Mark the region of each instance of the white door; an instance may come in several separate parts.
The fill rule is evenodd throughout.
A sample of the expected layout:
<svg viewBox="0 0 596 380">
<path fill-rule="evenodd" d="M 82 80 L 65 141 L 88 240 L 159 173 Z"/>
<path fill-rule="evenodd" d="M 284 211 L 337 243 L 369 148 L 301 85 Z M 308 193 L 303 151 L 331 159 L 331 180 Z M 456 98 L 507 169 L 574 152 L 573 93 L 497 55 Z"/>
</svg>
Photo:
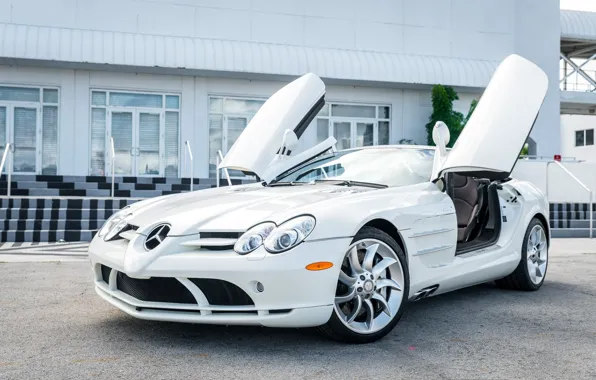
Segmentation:
<svg viewBox="0 0 596 380">
<path fill-rule="evenodd" d="M 13 173 L 32 174 L 38 174 L 41 170 L 41 108 L 36 104 L 0 104 L 0 144 L 3 154 L 6 142 L 10 142 L 14 148 L 12 157 L 13 169 Z"/>
<path fill-rule="evenodd" d="M 129 176 L 163 176 L 163 155 L 164 143 L 163 112 L 149 111 L 138 109 L 128 110 L 111 110 L 109 118 L 109 132 L 113 138 L 115 155 L 114 164 L 114 171 L 116 175 Z M 106 162 L 107 172 L 111 172 L 111 151 L 108 155 Z"/>
<path fill-rule="evenodd" d="M 164 139 L 163 116 L 162 112 L 138 111 L 137 116 L 137 121 L 135 141 L 136 146 L 134 159 L 135 163 L 135 175 L 140 176 L 163 176 L 163 147 Z"/>
</svg>

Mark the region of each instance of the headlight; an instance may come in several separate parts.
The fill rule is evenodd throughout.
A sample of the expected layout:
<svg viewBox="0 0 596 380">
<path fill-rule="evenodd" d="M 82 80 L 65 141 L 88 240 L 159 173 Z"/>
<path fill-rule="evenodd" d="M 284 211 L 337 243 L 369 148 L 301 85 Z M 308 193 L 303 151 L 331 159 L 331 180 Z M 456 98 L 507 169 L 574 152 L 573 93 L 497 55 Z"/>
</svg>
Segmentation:
<svg viewBox="0 0 596 380">
<path fill-rule="evenodd" d="M 234 250 L 239 254 L 244 255 L 249 253 L 253 251 L 262 245 L 264 241 L 271 232 L 276 226 L 273 222 L 266 222 L 255 226 L 250 229 L 243 234 L 237 241 L 234 246 Z"/>
<path fill-rule="evenodd" d="M 301 243 L 312 231 L 315 226 L 315 218 L 311 216 L 300 216 L 285 222 L 285 223 L 274 229 L 264 241 L 264 246 L 267 251 L 271 253 L 280 253 L 290 249 Z"/>
<path fill-rule="evenodd" d="M 130 214 L 127 209 L 128 207 L 123 208 L 125 209 L 120 210 L 115 213 L 106 221 L 102 227 L 98 232 L 98 237 L 104 237 L 104 241 L 108 241 L 115 237 L 127 224 L 125 218 Z"/>
</svg>

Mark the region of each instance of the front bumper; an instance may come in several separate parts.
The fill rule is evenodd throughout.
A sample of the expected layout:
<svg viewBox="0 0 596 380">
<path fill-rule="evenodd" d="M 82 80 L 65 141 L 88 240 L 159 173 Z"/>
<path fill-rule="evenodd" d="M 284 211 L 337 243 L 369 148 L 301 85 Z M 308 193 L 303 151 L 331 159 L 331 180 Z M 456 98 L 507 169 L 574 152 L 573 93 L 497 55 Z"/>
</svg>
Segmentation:
<svg viewBox="0 0 596 380">
<path fill-rule="evenodd" d="M 89 254 L 94 270 L 96 292 L 105 300 L 126 313 L 137 318 L 150 320 L 195 323 L 237 325 L 259 325 L 271 327 L 310 327 L 325 324 L 331 316 L 339 272 L 345 250 L 350 244 L 350 238 L 333 239 L 302 243 L 290 251 L 275 255 L 267 253 L 262 247 L 246 256 L 241 256 L 232 251 L 208 251 L 181 246 L 184 237 L 167 237 L 168 244 L 158 248 L 160 254 L 140 250 L 134 240 L 106 242 L 96 237 L 89 246 Z M 329 261 L 334 264 L 332 268 L 320 271 L 309 271 L 305 269 L 308 264 L 319 261 Z M 263 285 L 257 288 L 257 282 Z"/>
</svg>

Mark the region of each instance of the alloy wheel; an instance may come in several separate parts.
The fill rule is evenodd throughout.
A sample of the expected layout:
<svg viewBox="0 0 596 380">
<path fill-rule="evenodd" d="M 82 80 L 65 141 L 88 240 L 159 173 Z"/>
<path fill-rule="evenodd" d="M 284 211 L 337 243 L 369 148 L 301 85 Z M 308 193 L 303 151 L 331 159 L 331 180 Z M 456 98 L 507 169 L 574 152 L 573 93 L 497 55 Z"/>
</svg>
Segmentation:
<svg viewBox="0 0 596 380">
<path fill-rule="evenodd" d="M 535 225 L 530 232 L 527 244 L 527 266 L 530 279 L 535 285 L 539 285 L 543 280 L 546 270 L 548 258 L 548 247 L 546 235 L 542 226 L 540 225 Z"/>
<path fill-rule="evenodd" d="M 351 245 L 345 255 L 340 274 L 336 293 L 334 310 L 336 314 L 347 328 L 361 334 L 372 334 L 386 327 L 398 312 L 403 298 L 404 272 L 395 252 L 387 244 L 375 239 L 363 239 Z"/>
</svg>

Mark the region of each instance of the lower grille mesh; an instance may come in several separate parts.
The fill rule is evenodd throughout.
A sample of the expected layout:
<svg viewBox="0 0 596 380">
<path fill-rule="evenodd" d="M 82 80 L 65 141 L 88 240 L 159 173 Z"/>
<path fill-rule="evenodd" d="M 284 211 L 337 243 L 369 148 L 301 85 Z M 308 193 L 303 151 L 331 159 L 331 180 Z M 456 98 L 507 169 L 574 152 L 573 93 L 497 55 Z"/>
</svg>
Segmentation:
<svg viewBox="0 0 596 380">
<path fill-rule="evenodd" d="M 163 302 L 189 304 L 196 304 L 196 301 L 188 289 L 175 278 L 155 277 L 148 279 L 133 279 L 120 272 L 117 275 L 117 289 L 139 300 L 151 302 Z"/>
<path fill-rule="evenodd" d="M 190 281 L 194 283 L 205 295 L 210 305 L 241 306 L 253 306 L 254 303 L 247 293 L 237 286 L 227 281 L 214 279 L 201 279 L 191 278 Z"/>
<path fill-rule="evenodd" d="M 109 284 L 109 277 L 111 272 L 111 268 L 107 267 L 108 266 L 101 265 L 101 272 L 102 278 L 104 282 Z"/>
<path fill-rule="evenodd" d="M 153 277 L 149 279 L 138 279 L 132 278 L 123 273 L 118 272 L 116 277 L 117 283 L 117 289 L 130 296 L 142 301 L 188 304 L 196 304 L 196 300 L 190 291 L 181 283 L 176 278 L 160 277 Z M 210 305 L 215 306 L 254 306 L 254 302 L 246 292 L 237 286 L 227 281 L 215 279 L 202 279 L 193 278 L 188 279 L 193 283 L 202 291 Z M 101 265 L 101 275 L 104 282 L 109 283 L 109 279 L 112 269 L 104 265 Z"/>
</svg>

